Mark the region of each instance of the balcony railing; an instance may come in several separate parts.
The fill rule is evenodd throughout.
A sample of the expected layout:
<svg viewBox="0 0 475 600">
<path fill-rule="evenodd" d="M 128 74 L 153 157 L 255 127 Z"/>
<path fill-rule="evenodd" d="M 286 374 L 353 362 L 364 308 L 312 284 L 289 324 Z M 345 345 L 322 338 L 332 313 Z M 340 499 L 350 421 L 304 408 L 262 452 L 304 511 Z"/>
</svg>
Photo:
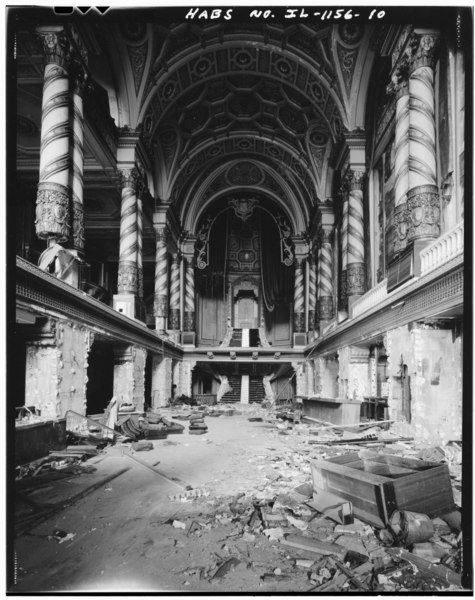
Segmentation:
<svg viewBox="0 0 475 600">
<path fill-rule="evenodd" d="M 385 300 L 388 294 L 387 291 L 387 279 L 385 279 L 375 286 L 355 301 L 352 306 L 352 317 L 358 316 L 370 310 Z"/>
<path fill-rule="evenodd" d="M 439 267 L 461 254 L 463 254 L 464 248 L 464 224 L 463 221 L 437 239 L 427 247 L 422 250 L 420 254 L 421 262 L 421 276 L 426 274 Z"/>
</svg>

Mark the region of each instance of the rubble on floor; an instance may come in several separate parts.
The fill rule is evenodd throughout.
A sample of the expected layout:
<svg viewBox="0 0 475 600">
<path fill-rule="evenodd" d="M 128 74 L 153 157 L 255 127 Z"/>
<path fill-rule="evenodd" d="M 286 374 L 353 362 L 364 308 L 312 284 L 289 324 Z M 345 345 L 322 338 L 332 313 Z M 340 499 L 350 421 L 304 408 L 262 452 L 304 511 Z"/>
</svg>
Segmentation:
<svg viewBox="0 0 475 600">
<path fill-rule="evenodd" d="M 461 445 L 453 441 L 443 447 L 431 448 L 418 445 L 412 440 L 392 432 L 390 424 L 362 423 L 353 427 L 293 421 L 291 411 L 271 410 L 258 406 L 225 406 L 198 407 L 181 404 L 169 408 L 171 419 L 189 420 L 189 431 L 206 428 L 204 417 L 241 415 L 256 427 L 271 427 L 276 435 L 286 434 L 285 451 L 257 454 L 246 459 L 250 469 L 259 472 L 260 485 L 251 484 L 237 495 L 229 496 L 212 493 L 207 489 L 182 486 L 179 492 L 168 496 L 171 503 L 191 503 L 200 509 L 200 514 L 171 519 L 168 524 L 177 548 L 185 548 L 191 539 L 212 543 L 212 533 L 221 532 L 211 563 L 191 565 L 177 571 L 191 591 L 195 581 L 205 581 L 214 587 L 241 569 L 250 569 L 259 576 L 260 586 L 295 584 L 295 589 L 316 593 L 353 591 L 364 592 L 451 591 L 463 589 L 461 578 L 462 552 L 460 525 Z M 393 509 L 380 522 L 347 498 L 337 495 L 333 487 L 322 487 L 324 464 L 340 465 L 354 465 L 359 474 L 365 472 L 361 465 L 370 464 L 369 480 L 376 482 L 375 472 L 383 470 L 386 474 L 393 469 L 393 483 L 403 476 L 402 472 L 421 464 L 426 483 L 432 472 L 443 473 L 453 495 L 453 502 L 430 516 L 389 502 L 383 510 Z M 62 470 L 70 478 L 89 471 L 86 461 L 106 455 L 111 446 L 142 464 L 123 439 L 109 441 L 106 450 L 99 444 L 68 446 L 64 455 L 57 454 L 17 469 L 17 493 L 33 514 L 46 510 L 44 505 L 36 506 L 32 496 L 26 497 L 48 472 L 50 484 Z M 124 433 L 124 423 L 128 423 L 135 436 L 131 449 L 138 452 L 162 442 L 160 438 L 142 436 L 140 442 L 132 424 L 144 433 L 143 422 L 129 414 L 127 420 L 118 415 L 117 426 Z M 150 425 L 175 424 L 162 415 L 149 413 L 147 421 Z M 256 560 L 254 553 L 258 550 L 272 553 L 268 561 Z M 35 520 L 31 515 L 20 517 L 20 523 L 27 526 Z M 152 464 L 145 463 L 151 470 L 161 474 Z"/>
</svg>

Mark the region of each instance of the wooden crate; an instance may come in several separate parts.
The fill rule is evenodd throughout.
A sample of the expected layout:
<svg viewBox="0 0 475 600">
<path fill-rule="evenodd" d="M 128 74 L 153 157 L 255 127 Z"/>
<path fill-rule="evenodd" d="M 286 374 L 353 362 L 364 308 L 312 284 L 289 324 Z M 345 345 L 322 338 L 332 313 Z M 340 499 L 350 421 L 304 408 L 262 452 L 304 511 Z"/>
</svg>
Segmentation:
<svg viewBox="0 0 475 600">
<path fill-rule="evenodd" d="M 455 509 L 449 471 L 447 465 L 383 454 L 362 459 L 355 452 L 326 460 L 311 462 L 314 488 L 316 494 L 321 490 L 328 491 L 345 501 L 352 502 L 354 514 L 359 518 L 377 527 L 385 527 L 394 510 L 405 510 L 427 514 L 431 518 Z"/>
</svg>

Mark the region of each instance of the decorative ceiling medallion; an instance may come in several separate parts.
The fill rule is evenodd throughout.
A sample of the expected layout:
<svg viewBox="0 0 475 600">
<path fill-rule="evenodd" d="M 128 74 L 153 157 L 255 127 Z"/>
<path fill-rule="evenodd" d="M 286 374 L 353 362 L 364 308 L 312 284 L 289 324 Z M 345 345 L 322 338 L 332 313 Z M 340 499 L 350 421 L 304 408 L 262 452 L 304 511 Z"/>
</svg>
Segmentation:
<svg viewBox="0 0 475 600">
<path fill-rule="evenodd" d="M 177 83 L 174 81 L 169 81 L 163 86 L 162 93 L 162 97 L 167 100 L 169 100 L 176 94 L 177 88 Z"/>
<path fill-rule="evenodd" d="M 320 131 L 312 131 L 312 132 L 309 137 L 310 144 L 314 146 L 326 146 L 326 145 L 328 141 L 328 136 L 324 133 Z"/>
<path fill-rule="evenodd" d="M 359 24 L 355 23 L 345 23 L 339 25 L 339 35 L 343 42 L 349 45 L 354 45 L 358 43 L 362 39 L 364 31 L 363 27 Z"/>
<path fill-rule="evenodd" d="M 276 67 L 279 72 L 285 77 L 289 76 L 292 72 L 292 68 L 290 64 L 287 60 L 281 59 L 279 59 L 275 64 Z"/>
<path fill-rule="evenodd" d="M 203 77 L 207 75 L 211 69 L 212 65 L 211 61 L 208 58 L 202 57 L 195 62 L 191 69 L 194 74 L 200 77 Z"/>
<path fill-rule="evenodd" d="M 162 143 L 163 144 L 167 146 L 173 145 L 176 143 L 177 139 L 177 134 L 175 130 L 171 128 L 169 128 L 159 133 L 159 138 Z"/>
<path fill-rule="evenodd" d="M 242 69 L 249 68 L 253 62 L 254 58 L 253 54 L 247 50 L 243 49 L 238 51 L 231 56 L 232 64 L 238 69 Z"/>
<path fill-rule="evenodd" d="M 254 164 L 250 162 L 241 162 L 229 168 L 226 174 L 226 178 L 229 183 L 233 185 L 256 185 L 262 182 L 264 178 L 264 175 L 260 169 Z"/>
<path fill-rule="evenodd" d="M 230 200 L 228 204 L 234 208 L 235 215 L 243 221 L 246 221 L 253 213 L 255 207 L 259 204 L 257 199 L 251 198 L 244 198 L 242 199 L 236 199 Z"/>
<path fill-rule="evenodd" d="M 246 139 L 241 139 L 236 144 L 239 150 L 248 150 L 250 149 L 252 145 L 251 141 L 250 141 Z"/>
</svg>

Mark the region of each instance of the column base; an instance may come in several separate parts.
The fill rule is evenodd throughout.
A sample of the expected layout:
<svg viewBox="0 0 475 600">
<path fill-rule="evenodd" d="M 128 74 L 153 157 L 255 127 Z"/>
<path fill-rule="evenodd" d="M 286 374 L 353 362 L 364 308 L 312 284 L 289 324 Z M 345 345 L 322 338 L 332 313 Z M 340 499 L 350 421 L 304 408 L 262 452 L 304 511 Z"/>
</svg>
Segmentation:
<svg viewBox="0 0 475 600">
<path fill-rule="evenodd" d="M 135 319 L 138 313 L 137 302 L 137 297 L 133 294 L 115 294 L 113 297 L 113 308 L 118 312 L 130 318 Z"/>
</svg>

